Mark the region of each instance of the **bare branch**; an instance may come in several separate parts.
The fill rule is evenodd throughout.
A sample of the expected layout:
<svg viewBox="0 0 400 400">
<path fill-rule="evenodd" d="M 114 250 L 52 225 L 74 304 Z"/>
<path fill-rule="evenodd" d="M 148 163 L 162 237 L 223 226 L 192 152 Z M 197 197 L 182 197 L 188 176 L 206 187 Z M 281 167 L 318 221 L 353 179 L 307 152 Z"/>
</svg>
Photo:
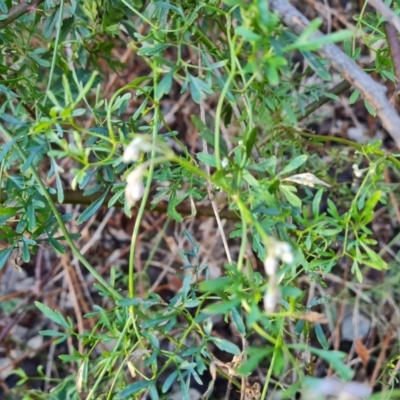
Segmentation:
<svg viewBox="0 0 400 400">
<path fill-rule="evenodd" d="M 33 0 L 29 3 L 25 2 L 27 1 L 22 1 L 18 4 L 13 7 L 8 11 L 7 16 L 6 18 L 0 21 L 0 29 L 1 29 L 5 27 L 12 22 L 27 12 L 35 10 L 44 0 Z"/>
<path fill-rule="evenodd" d="M 394 66 L 395 73 L 397 84 L 397 91 L 400 87 L 400 43 L 397 32 L 394 26 L 389 23 L 386 23 L 385 26 L 386 35 L 389 46 L 390 51 Z"/>
<path fill-rule="evenodd" d="M 400 147 L 400 117 L 390 103 L 386 96 L 386 88 L 375 81 L 365 72 L 337 46 L 333 44 L 327 44 L 322 46 L 319 52 L 330 64 L 336 70 L 342 74 L 344 78 L 360 91 L 364 98 L 373 108 L 381 120 L 384 127 L 395 141 L 399 149 Z M 270 0 L 269 5 L 270 9 L 277 12 L 284 23 L 298 34 L 301 34 L 305 28 L 310 24 L 309 20 L 303 16 L 300 12 L 285 0 Z M 311 38 L 317 38 L 324 35 L 318 31 Z"/>
</svg>

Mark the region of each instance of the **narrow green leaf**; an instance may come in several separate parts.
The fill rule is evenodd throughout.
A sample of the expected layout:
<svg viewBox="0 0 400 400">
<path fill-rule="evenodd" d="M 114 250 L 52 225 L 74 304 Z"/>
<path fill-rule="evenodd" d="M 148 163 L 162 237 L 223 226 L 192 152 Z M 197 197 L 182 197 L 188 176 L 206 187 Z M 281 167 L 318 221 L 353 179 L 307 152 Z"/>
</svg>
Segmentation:
<svg viewBox="0 0 400 400">
<path fill-rule="evenodd" d="M 204 139 L 207 143 L 209 145 L 213 148 L 214 148 L 215 142 L 215 134 L 202 122 L 198 116 L 194 115 L 190 118 L 198 130 L 199 132 L 199 136 Z M 226 143 L 223 137 L 220 134 L 220 147 L 221 155 L 224 156 L 228 156 L 228 151 Z"/>
<path fill-rule="evenodd" d="M 259 131 L 258 127 L 254 127 L 249 133 L 246 138 L 246 155 L 249 157 L 253 148 L 257 135 L 257 134 Z"/>
<path fill-rule="evenodd" d="M 282 170 L 276 175 L 279 176 L 280 176 L 288 173 L 298 168 L 306 162 L 308 157 L 306 156 L 308 155 L 300 155 L 295 158 Z"/>
<path fill-rule="evenodd" d="M 231 311 L 232 315 L 232 319 L 240 335 L 245 335 L 246 333 L 246 328 L 242 318 L 239 312 L 236 307 L 233 307 Z"/>
<path fill-rule="evenodd" d="M 46 231 L 48 235 L 48 240 L 50 244 L 57 252 L 61 254 L 65 254 L 65 250 L 64 246 L 63 246 L 50 234 Z"/>
<path fill-rule="evenodd" d="M 56 310 L 54 311 L 45 305 L 35 300 L 35 304 L 38 309 L 48 318 L 57 324 L 62 326 L 63 327 L 68 330 L 71 328 L 60 312 Z"/>
<path fill-rule="evenodd" d="M 23 133 L 21 133 L 8 142 L 2 146 L 2 148 L 0 152 L 0 161 L 1 163 L 8 152 L 17 141 L 21 138 L 22 134 Z"/>
<path fill-rule="evenodd" d="M 292 206 L 300 208 L 302 204 L 302 203 L 301 199 L 290 190 L 290 186 L 282 185 L 280 185 L 280 189 L 288 201 Z"/>
<path fill-rule="evenodd" d="M 77 220 L 77 223 L 80 224 L 88 219 L 92 216 L 99 210 L 103 203 L 108 193 L 110 188 L 108 187 L 102 196 L 101 196 L 88 207 L 84 210 Z"/>
<path fill-rule="evenodd" d="M 163 393 L 169 392 L 168 391 L 172 385 L 175 381 L 178 375 L 178 372 L 176 371 L 174 371 L 167 377 L 161 389 Z"/>
<path fill-rule="evenodd" d="M 214 303 L 208 306 L 203 310 L 205 314 L 210 314 L 214 315 L 219 314 L 223 314 L 228 311 L 232 311 L 233 308 L 237 307 L 240 303 L 240 299 L 235 299 L 233 300 L 227 300 L 219 302 Z"/>
<path fill-rule="evenodd" d="M 370 114 L 374 117 L 376 117 L 376 112 L 371 105 L 367 100 L 364 100 L 364 104 L 366 108 L 369 113 Z"/>
<path fill-rule="evenodd" d="M 27 208 L 26 217 L 28 221 L 28 228 L 29 232 L 33 232 L 36 228 L 36 217 L 35 210 L 33 202 L 30 202 Z"/>
<path fill-rule="evenodd" d="M 202 292 L 216 292 L 226 289 L 224 288 L 228 288 L 232 281 L 230 277 L 228 276 L 225 276 L 217 278 L 206 281 L 201 282 L 199 285 L 199 290 Z"/>
<path fill-rule="evenodd" d="M 324 190 L 323 189 L 319 189 L 315 195 L 315 196 L 312 203 L 312 209 L 313 217 L 316 218 L 318 217 L 320 210 L 320 204 Z"/>
<path fill-rule="evenodd" d="M 255 33 L 246 27 L 242 26 L 240 26 L 235 29 L 235 30 L 238 35 L 249 41 L 257 41 L 261 39 L 261 37 L 259 34 Z"/>
<path fill-rule="evenodd" d="M 153 381 L 151 380 L 144 380 L 142 381 L 136 382 L 127 386 L 126 388 L 119 393 L 118 399 L 122 400 L 126 399 L 144 389 L 146 389 L 151 385 Z"/>
<path fill-rule="evenodd" d="M 229 353 L 234 355 L 238 355 L 240 354 L 240 350 L 238 346 L 231 342 L 227 340 L 215 337 L 211 337 L 210 336 L 209 341 L 211 341 L 221 350 Z"/>
<path fill-rule="evenodd" d="M 332 79 L 331 74 L 327 71 L 325 67 L 321 62 L 318 57 L 316 57 L 313 53 L 304 51 L 303 50 L 302 54 L 308 62 L 310 66 L 316 73 L 320 78 L 326 81 L 331 81 Z"/>
<path fill-rule="evenodd" d="M 12 251 L 13 251 L 13 247 L 12 246 L 8 248 L 3 250 L 0 250 L 0 270 L 3 268 Z"/>
<path fill-rule="evenodd" d="M 355 103 L 358 99 L 360 96 L 360 92 L 357 90 L 355 90 L 351 95 L 349 99 L 349 103 L 350 105 Z"/>
<path fill-rule="evenodd" d="M 261 360 L 262 360 L 272 352 L 269 350 L 265 350 L 260 348 L 254 349 L 256 348 L 249 348 L 248 351 L 249 355 L 247 360 L 241 365 L 239 367 L 237 371 L 239 373 L 244 376 L 246 376 L 255 370 L 260 364 Z"/>
<path fill-rule="evenodd" d="M 173 80 L 174 70 L 171 70 L 163 77 L 159 83 L 156 88 L 155 94 L 155 98 L 158 102 L 164 95 L 169 93 L 171 89 Z"/>
<path fill-rule="evenodd" d="M 205 164 L 215 168 L 217 165 L 215 156 L 207 153 L 201 152 L 200 151 L 197 155 L 197 157 L 199 160 Z"/>
<path fill-rule="evenodd" d="M 328 349 L 329 347 L 329 345 L 326 338 L 322 328 L 320 324 L 315 322 L 314 327 L 316 335 L 316 336 L 319 342 L 324 349 Z"/>
</svg>

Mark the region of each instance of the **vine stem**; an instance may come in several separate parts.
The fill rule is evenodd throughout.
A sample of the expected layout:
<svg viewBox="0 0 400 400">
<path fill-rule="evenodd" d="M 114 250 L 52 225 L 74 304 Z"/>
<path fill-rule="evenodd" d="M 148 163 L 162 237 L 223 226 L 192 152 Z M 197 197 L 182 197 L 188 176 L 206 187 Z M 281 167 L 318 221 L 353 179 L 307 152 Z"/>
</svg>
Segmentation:
<svg viewBox="0 0 400 400">
<path fill-rule="evenodd" d="M 228 15 L 227 27 L 228 25 L 227 33 L 229 45 L 231 60 L 230 59 L 231 66 L 231 70 L 223 88 L 217 104 L 215 122 L 214 147 L 215 151 L 216 165 L 218 170 L 221 169 L 220 150 L 220 134 L 219 129 L 221 121 L 221 117 L 224 100 L 227 95 L 231 82 L 232 82 L 236 72 L 236 67 L 235 50 L 234 45 L 236 41 L 237 36 L 236 35 L 232 38 L 230 33 L 231 19 Z"/>
<path fill-rule="evenodd" d="M 85 258 L 81 253 L 71 238 L 67 230 L 60 214 L 47 189 L 36 170 L 31 166 L 28 168 L 39 187 L 43 195 L 46 199 L 58 223 L 67 243 L 75 256 L 104 288 L 117 299 L 121 299 L 123 298 L 95 269 Z M 21 148 L 18 143 L 14 143 L 13 145 L 19 154 L 22 160 L 26 163 L 27 158 L 24 152 Z M 0 130 L 3 134 L 9 143 L 13 138 L 6 128 L 0 123 Z"/>
<path fill-rule="evenodd" d="M 152 144 L 150 160 L 149 171 L 144 194 L 138 211 L 132 235 L 130 253 L 129 259 L 128 282 L 129 297 L 133 299 L 135 294 L 134 281 L 134 274 L 135 254 L 136 246 L 139 230 L 146 206 L 151 187 L 154 168 L 154 162 L 156 154 L 156 148 L 158 131 L 160 116 L 160 107 L 158 102 L 154 102 L 154 112 L 152 136 Z M 154 91 L 155 93 L 158 83 L 158 74 L 156 73 L 153 80 L 154 84 Z M 134 306 L 130 306 L 130 311 L 133 315 L 134 310 Z"/>
</svg>

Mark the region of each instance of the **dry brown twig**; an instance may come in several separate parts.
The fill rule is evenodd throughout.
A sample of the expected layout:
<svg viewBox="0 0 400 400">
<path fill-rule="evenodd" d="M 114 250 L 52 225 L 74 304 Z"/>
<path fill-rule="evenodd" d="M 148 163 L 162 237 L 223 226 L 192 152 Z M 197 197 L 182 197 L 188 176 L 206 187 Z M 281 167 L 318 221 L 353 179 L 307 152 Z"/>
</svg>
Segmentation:
<svg viewBox="0 0 400 400">
<path fill-rule="evenodd" d="M 376 82 L 365 72 L 337 46 L 333 44 L 325 44 L 320 48 L 319 52 L 329 63 L 333 68 L 342 74 L 344 78 L 354 86 L 361 93 L 364 98 L 373 108 L 381 120 L 382 124 L 400 148 L 400 117 L 390 103 L 386 96 L 386 88 L 380 84 Z M 271 10 L 277 12 L 284 24 L 293 30 L 296 34 L 301 34 L 310 23 L 310 21 L 294 7 L 285 0 L 269 0 L 269 6 Z M 318 31 L 311 36 L 311 40 L 324 36 Z"/>
</svg>

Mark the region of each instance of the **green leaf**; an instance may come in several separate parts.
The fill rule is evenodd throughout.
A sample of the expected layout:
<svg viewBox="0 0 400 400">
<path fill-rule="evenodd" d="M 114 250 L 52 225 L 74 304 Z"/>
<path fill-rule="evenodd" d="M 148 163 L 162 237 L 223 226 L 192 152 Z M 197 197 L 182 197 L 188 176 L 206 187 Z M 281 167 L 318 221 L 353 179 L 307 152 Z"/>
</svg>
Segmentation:
<svg viewBox="0 0 400 400">
<path fill-rule="evenodd" d="M 66 330 L 70 330 L 71 328 L 60 312 L 56 310 L 54 311 L 45 305 L 35 300 L 35 304 L 38 309 L 48 318 L 52 321 L 59 325 L 60 325 L 66 329 Z"/>
<path fill-rule="evenodd" d="M 374 117 L 376 117 L 376 112 L 371 105 L 367 100 L 364 100 L 364 104 L 366 108 L 369 113 L 370 114 Z"/>
<path fill-rule="evenodd" d="M 288 173 L 298 168 L 306 162 L 308 157 L 306 156 L 308 155 L 300 155 L 295 158 L 282 170 L 276 175 L 279 176 L 280 176 Z"/>
<path fill-rule="evenodd" d="M 0 225 L 4 224 L 8 219 L 15 216 L 19 210 L 19 208 L 15 207 L 6 207 L 3 205 L 1 209 L 0 207 Z"/>
<path fill-rule="evenodd" d="M 304 51 L 300 52 L 308 62 L 310 66 L 316 73 L 320 78 L 326 81 L 331 81 L 332 79 L 331 74 L 327 71 L 325 67 L 321 62 L 318 57 L 316 57 L 313 53 Z"/>
<path fill-rule="evenodd" d="M 216 158 L 215 156 L 207 153 L 201 152 L 200 151 L 197 155 L 197 158 L 202 162 L 205 164 L 215 168 L 216 166 L 217 168 Z"/>
<path fill-rule="evenodd" d="M 211 341 L 221 350 L 234 355 L 238 355 L 240 354 L 240 350 L 238 346 L 231 342 L 227 340 L 219 338 L 213 337 L 209 337 L 208 341 Z"/>
<path fill-rule="evenodd" d="M 232 282 L 231 277 L 227 276 L 217 278 L 206 281 L 201 282 L 198 287 L 199 287 L 199 291 L 204 292 L 218 292 L 227 288 L 228 288 L 231 283 Z"/>
<path fill-rule="evenodd" d="M 8 248 L 3 250 L 0 250 L 0 270 L 3 268 L 12 251 L 13 251 L 13 246 L 12 246 Z"/>
<path fill-rule="evenodd" d="M 178 371 L 174 371 L 167 377 L 161 389 L 163 393 L 169 392 L 168 391 L 174 382 L 175 382 L 178 375 Z"/>
<path fill-rule="evenodd" d="M 258 127 L 254 127 L 249 133 L 246 138 L 246 153 L 247 157 L 249 157 L 253 148 L 257 135 L 257 134 L 259 131 Z"/>
<path fill-rule="evenodd" d="M 237 331 L 238 329 L 239 334 L 244 336 L 246 333 L 246 328 L 242 318 L 238 311 L 236 307 L 233 307 L 231 311 L 232 315 L 232 319 L 234 324 L 235 324 Z"/>
<path fill-rule="evenodd" d="M 291 186 L 283 185 L 281 184 L 279 188 L 280 188 L 285 197 L 292 206 L 300 208 L 302 204 L 302 202 L 300 198 L 296 195 L 293 192 L 290 188 L 294 188 Z"/>
<path fill-rule="evenodd" d="M 38 332 L 43 336 L 58 337 L 63 336 L 66 334 L 63 332 L 52 330 L 43 330 Z"/>
<path fill-rule="evenodd" d="M 257 41 L 261 39 L 261 37 L 260 35 L 255 33 L 249 29 L 243 26 L 240 26 L 235 29 L 235 30 L 238 35 L 249 41 Z"/>
<path fill-rule="evenodd" d="M 144 380 L 142 381 L 136 382 L 127 386 L 126 388 L 119 393 L 118 399 L 123 400 L 128 398 L 144 389 L 148 389 L 147 388 L 154 383 L 153 382 L 152 380 Z"/>
<path fill-rule="evenodd" d="M 185 20 L 185 16 L 181 8 L 179 7 L 177 7 L 165 2 L 154 2 L 153 4 L 158 8 L 162 8 L 164 9 L 171 10 L 178 14 Z"/>
<path fill-rule="evenodd" d="M 57 240 L 50 234 L 46 231 L 46 232 L 48 236 L 48 240 L 50 244 L 57 252 L 61 254 L 65 254 L 65 250 L 64 246 L 61 245 L 58 240 Z"/>
<path fill-rule="evenodd" d="M 353 369 L 345 364 L 342 360 L 346 358 L 347 354 L 343 352 L 328 350 L 323 350 L 301 344 L 295 344 L 293 345 L 287 345 L 288 348 L 296 349 L 304 351 L 308 351 L 323 359 L 329 363 L 339 375 L 341 379 L 346 380 L 346 381 L 351 380 L 354 375 Z"/>
<path fill-rule="evenodd" d="M 324 190 L 323 189 L 319 189 L 315 195 L 315 196 L 312 203 L 312 209 L 313 217 L 316 218 L 318 217 L 320 209 L 320 204 Z"/>
<path fill-rule="evenodd" d="M 168 44 L 157 44 L 153 46 L 146 46 L 141 48 L 138 52 L 139 55 L 152 56 L 160 55 L 160 54 L 171 45 Z"/>
<path fill-rule="evenodd" d="M 171 70 L 163 77 L 159 83 L 156 88 L 155 95 L 155 100 L 159 101 L 164 95 L 169 93 L 171 89 L 173 80 L 174 72 L 174 70 Z"/>
<path fill-rule="evenodd" d="M 203 310 L 205 314 L 210 314 L 214 315 L 219 314 L 223 314 L 228 311 L 232 311 L 232 309 L 236 307 L 241 303 L 240 299 L 236 299 L 232 300 L 226 300 L 221 302 L 217 302 L 212 304 L 208 306 Z"/>
<path fill-rule="evenodd" d="M 357 90 L 355 90 L 351 95 L 349 99 L 349 103 L 350 105 L 355 103 L 358 99 L 360 95 L 360 92 Z"/>
<path fill-rule="evenodd" d="M 21 138 L 22 134 L 22 133 L 16 136 L 11 140 L 2 146 L 2 150 L 0 152 L 0 161 L 1 163 L 4 159 L 6 155 L 13 145 Z"/>
<path fill-rule="evenodd" d="M 213 148 L 214 148 L 215 142 L 215 135 L 201 120 L 197 115 L 192 115 L 191 119 L 194 125 L 195 125 L 199 132 L 199 136 L 204 139 L 207 143 L 209 145 Z M 228 151 L 226 143 L 223 137 L 220 135 L 219 141 L 220 143 L 220 151 L 222 156 L 228 156 Z"/>
<path fill-rule="evenodd" d="M 201 100 L 206 98 L 205 92 L 206 93 L 212 94 L 214 92 L 213 91 L 209 85 L 209 84 L 205 82 L 199 78 L 194 76 L 188 73 L 190 91 L 193 99 L 197 104 L 199 104 Z"/>
<path fill-rule="evenodd" d="M 28 230 L 29 232 L 33 232 L 36 228 L 36 217 L 35 210 L 33 202 L 30 202 L 27 208 L 26 217 L 28 221 Z"/>
<path fill-rule="evenodd" d="M 254 170 L 260 172 L 269 172 L 272 176 L 275 172 L 276 167 L 277 163 L 277 159 L 276 156 L 272 156 L 272 157 L 266 160 L 260 161 L 260 162 L 256 164 L 252 164 L 247 167 L 247 169 Z"/>
<path fill-rule="evenodd" d="M 0 10 L 3 14 L 7 14 L 8 12 L 8 8 L 4 0 L 0 0 Z"/>
<path fill-rule="evenodd" d="M 361 217 L 363 221 L 363 224 L 367 225 L 371 222 L 374 216 L 374 210 L 376 206 L 380 200 L 382 196 L 382 192 L 378 190 L 379 191 L 375 191 L 372 195 L 367 201 L 362 212 Z"/>
<path fill-rule="evenodd" d="M 88 207 L 84 210 L 77 220 L 77 223 L 80 224 L 87 220 L 88 219 L 92 216 L 99 210 L 103 203 L 109 191 L 110 187 L 108 187 L 102 196 L 101 196 Z"/>
<path fill-rule="evenodd" d="M 259 348 L 250 348 L 246 350 L 248 354 L 248 359 L 241 365 L 239 367 L 237 371 L 240 375 L 246 376 L 255 370 L 260 364 L 261 360 L 262 360 L 270 354 L 273 351 Z"/>
<path fill-rule="evenodd" d="M 314 327 L 316 335 L 316 336 L 319 342 L 324 349 L 328 349 L 329 347 L 329 345 L 327 341 L 324 333 L 320 324 L 315 322 Z"/>
</svg>

